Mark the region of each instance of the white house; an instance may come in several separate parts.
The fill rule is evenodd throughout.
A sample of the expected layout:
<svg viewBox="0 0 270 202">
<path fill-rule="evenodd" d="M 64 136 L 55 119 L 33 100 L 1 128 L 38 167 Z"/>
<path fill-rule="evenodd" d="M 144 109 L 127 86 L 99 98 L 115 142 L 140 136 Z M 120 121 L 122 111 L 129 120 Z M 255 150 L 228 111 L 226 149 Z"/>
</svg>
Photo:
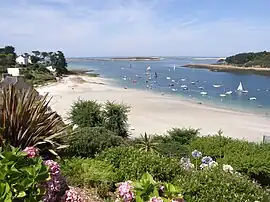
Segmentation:
<svg viewBox="0 0 270 202">
<path fill-rule="evenodd" d="M 7 68 L 8 75 L 9 74 L 13 76 L 20 76 L 20 68 Z"/>
<path fill-rule="evenodd" d="M 21 55 L 16 58 L 16 63 L 22 65 L 28 65 L 28 58 Z"/>
</svg>

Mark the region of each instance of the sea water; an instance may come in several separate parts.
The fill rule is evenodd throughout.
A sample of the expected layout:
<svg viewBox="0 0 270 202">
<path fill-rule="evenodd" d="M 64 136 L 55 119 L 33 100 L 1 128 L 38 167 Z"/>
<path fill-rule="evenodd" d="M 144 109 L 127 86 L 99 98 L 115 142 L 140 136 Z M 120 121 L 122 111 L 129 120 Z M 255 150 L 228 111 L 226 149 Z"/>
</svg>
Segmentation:
<svg viewBox="0 0 270 202">
<path fill-rule="evenodd" d="M 199 58 L 194 59 L 185 57 L 181 58 L 175 59 L 165 59 L 157 61 L 132 61 L 120 60 L 99 61 L 95 60 L 89 61 L 70 61 L 68 65 L 70 69 L 80 69 L 93 70 L 98 73 L 103 77 L 114 79 L 116 85 L 124 87 L 140 89 L 162 93 L 169 94 L 173 96 L 179 96 L 179 99 L 183 99 L 194 100 L 203 104 L 213 104 L 217 106 L 227 108 L 262 113 L 266 115 L 270 112 L 270 77 L 250 74 L 233 73 L 223 72 L 215 72 L 205 69 L 187 68 L 182 66 L 186 64 L 209 64 L 216 63 L 218 60 Z M 236 90 L 241 81 L 244 89 L 244 90 L 248 90 L 248 93 L 237 93 Z M 232 91 L 232 94 L 225 97 L 221 97 L 220 94 L 224 94 L 229 91 Z M 183 90 L 180 85 L 186 85 L 189 90 Z M 151 69 L 146 75 L 146 68 L 150 65 Z M 207 95 L 203 96 L 202 97 L 201 92 L 207 92 Z M 221 87 L 216 88 L 212 85 L 221 85 Z M 256 97 L 256 100 L 250 100 L 251 97 Z M 157 77 L 154 76 L 156 71 Z"/>
</svg>

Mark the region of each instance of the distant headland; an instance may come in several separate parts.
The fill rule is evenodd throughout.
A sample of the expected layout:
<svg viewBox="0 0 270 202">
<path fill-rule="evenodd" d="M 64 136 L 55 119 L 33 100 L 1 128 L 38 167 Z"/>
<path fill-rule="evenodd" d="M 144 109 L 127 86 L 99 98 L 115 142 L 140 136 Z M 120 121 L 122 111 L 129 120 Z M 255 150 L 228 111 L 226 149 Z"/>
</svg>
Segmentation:
<svg viewBox="0 0 270 202">
<path fill-rule="evenodd" d="M 245 73 L 249 73 L 263 75 L 270 76 L 270 52 L 265 51 L 263 52 L 259 52 L 255 53 L 251 52 L 247 53 L 242 53 L 227 57 L 228 58 L 218 60 L 217 63 L 211 64 L 190 64 L 184 65 L 184 67 L 199 68 L 209 69 L 209 70 L 213 71 L 232 72 Z"/>
</svg>

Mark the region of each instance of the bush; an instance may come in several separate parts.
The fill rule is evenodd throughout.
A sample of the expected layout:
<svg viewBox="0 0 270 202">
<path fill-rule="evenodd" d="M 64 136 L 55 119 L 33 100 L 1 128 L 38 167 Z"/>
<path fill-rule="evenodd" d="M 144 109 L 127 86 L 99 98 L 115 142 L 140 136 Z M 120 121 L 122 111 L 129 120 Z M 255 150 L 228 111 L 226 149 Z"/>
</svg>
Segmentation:
<svg viewBox="0 0 270 202">
<path fill-rule="evenodd" d="M 264 144 L 251 143 L 246 141 L 239 140 L 235 140 L 218 135 L 218 136 L 201 137 L 193 141 L 190 145 L 191 149 L 197 149 L 201 151 L 204 155 L 214 157 L 218 163 L 231 164 L 239 173 L 246 174 L 253 179 L 257 180 L 263 185 L 270 185 L 270 145 Z"/>
<path fill-rule="evenodd" d="M 72 159 L 68 159 L 64 161 L 61 165 L 61 169 L 62 173 L 66 178 L 69 184 L 73 186 L 78 186 L 83 188 L 86 187 L 86 188 L 95 187 L 101 184 L 106 184 L 113 185 L 116 181 L 117 183 L 117 176 L 115 172 L 114 173 L 114 168 L 111 164 L 101 161 L 93 159 L 73 158 Z"/>
<path fill-rule="evenodd" d="M 163 157 L 158 155 L 140 151 L 134 148 L 122 147 L 115 148 L 111 148 L 106 150 L 100 154 L 97 158 L 104 161 L 112 164 L 116 169 L 120 181 L 129 180 L 133 180 L 140 179 L 145 172 L 147 172 L 150 174 L 158 181 L 168 182 L 172 180 L 176 175 L 182 171 L 178 161 L 174 159 L 168 158 Z"/>
<path fill-rule="evenodd" d="M 195 129 L 191 128 L 188 129 L 184 128 L 172 128 L 171 130 L 167 131 L 168 135 L 166 139 L 171 142 L 172 141 L 179 143 L 182 145 L 188 144 L 193 140 L 198 137 L 199 131 L 199 129 Z"/>
<path fill-rule="evenodd" d="M 1 169 L 0 178 L 0 201 L 40 201 L 45 193 L 45 189 L 39 186 L 49 178 L 49 173 L 48 168 L 44 165 L 42 160 L 40 157 L 32 158 L 27 158 L 27 153 L 18 150 L 13 147 L 11 151 L 1 151 L 0 156 L 0 171 Z"/>
<path fill-rule="evenodd" d="M 265 201 L 270 201 L 270 197 L 269 193 L 262 188 L 257 184 L 248 179 L 246 176 L 240 176 L 234 173 L 225 172 L 219 167 L 215 168 L 199 171 L 187 172 L 179 176 L 178 180 L 176 180 L 174 184 L 178 184 L 184 188 L 183 194 L 186 201 L 191 202 L 211 202 L 222 201 L 239 202 L 246 201 L 244 202 Z"/>
<path fill-rule="evenodd" d="M 101 126 L 103 121 L 102 119 L 101 112 L 101 105 L 99 104 L 95 101 L 89 101 L 79 100 L 73 104 L 72 107 L 70 114 L 70 118 L 74 125 L 75 124 L 76 124 L 81 127 L 94 127 Z"/>
<path fill-rule="evenodd" d="M 116 133 L 118 135 L 122 137 L 128 137 L 128 122 L 127 124 L 128 118 L 128 114 L 130 110 L 130 107 L 124 104 L 118 104 L 114 102 L 107 101 L 105 104 L 103 113 L 104 119 L 104 125 L 107 129 L 112 131 Z"/>
<path fill-rule="evenodd" d="M 124 142 L 122 138 L 118 136 L 114 133 L 102 127 L 95 127 L 91 128 L 86 128 L 78 129 L 78 131 L 70 138 L 69 142 L 70 145 L 68 149 L 68 153 L 75 156 L 88 157 L 93 157 L 105 149 L 108 148 L 122 145 Z"/>
</svg>

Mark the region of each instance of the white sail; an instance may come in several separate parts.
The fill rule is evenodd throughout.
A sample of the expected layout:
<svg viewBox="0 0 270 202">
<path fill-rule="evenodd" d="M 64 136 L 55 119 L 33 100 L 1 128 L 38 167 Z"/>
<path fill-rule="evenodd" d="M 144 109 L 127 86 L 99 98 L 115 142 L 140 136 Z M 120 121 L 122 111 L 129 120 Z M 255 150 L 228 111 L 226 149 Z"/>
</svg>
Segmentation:
<svg viewBox="0 0 270 202">
<path fill-rule="evenodd" d="M 146 70 L 147 71 L 151 71 L 151 67 L 149 65 Z"/>
<path fill-rule="evenodd" d="M 174 64 L 174 69 L 175 71 L 176 67 Z"/>
<path fill-rule="evenodd" d="M 237 91 L 243 91 L 243 87 L 241 81 L 237 89 Z"/>
</svg>

